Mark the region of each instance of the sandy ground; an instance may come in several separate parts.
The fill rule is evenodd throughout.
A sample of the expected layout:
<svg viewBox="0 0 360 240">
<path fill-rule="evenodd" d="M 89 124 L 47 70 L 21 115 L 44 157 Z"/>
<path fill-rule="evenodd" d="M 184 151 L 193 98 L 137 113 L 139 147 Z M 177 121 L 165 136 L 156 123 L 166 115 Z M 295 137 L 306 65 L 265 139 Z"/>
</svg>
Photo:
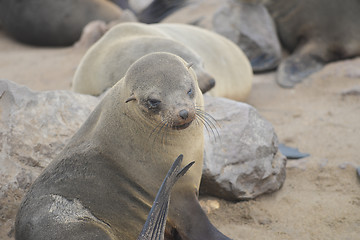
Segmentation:
<svg viewBox="0 0 360 240">
<path fill-rule="evenodd" d="M 287 170 L 287 178 L 283 187 L 280 191 L 260 197 L 251 201 L 233 203 L 213 198 L 201 197 L 204 203 L 210 200 L 220 204 L 220 208 L 210 211 L 209 215 L 212 221 L 220 230 L 233 239 L 264 239 L 268 240 L 291 239 L 334 239 L 353 240 L 360 239 L 360 182 L 356 175 L 355 167 L 360 166 L 360 94 L 356 90 L 360 85 L 360 58 L 327 65 L 322 71 L 312 76 L 294 89 L 283 89 L 277 86 L 274 80 L 275 74 L 271 73 L 255 76 L 252 93 L 246 102 L 256 107 L 261 114 L 273 124 L 281 142 L 311 154 L 311 156 L 302 160 L 288 161 Z M 11 80 L 37 90 L 69 89 L 72 76 L 84 51 L 71 48 L 36 48 L 19 44 L 8 38 L 0 31 L 0 78 Z"/>
</svg>

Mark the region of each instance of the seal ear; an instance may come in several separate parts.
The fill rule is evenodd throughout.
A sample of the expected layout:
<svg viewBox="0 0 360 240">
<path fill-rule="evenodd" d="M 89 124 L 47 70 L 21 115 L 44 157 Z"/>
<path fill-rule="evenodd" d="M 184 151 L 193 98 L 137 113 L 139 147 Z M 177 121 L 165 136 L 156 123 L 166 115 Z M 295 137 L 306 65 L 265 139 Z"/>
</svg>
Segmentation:
<svg viewBox="0 0 360 240">
<path fill-rule="evenodd" d="M 131 101 L 136 100 L 136 96 L 135 98 L 134 94 L 133 94 L 124 102 L 127 103 Z"/>
<path fill-rule="evenodd" d="M 188 63 L 186 66 L 189 70 L 193 65 L 195 63 L 190 62 L 192 63 Z"/>
</svg>

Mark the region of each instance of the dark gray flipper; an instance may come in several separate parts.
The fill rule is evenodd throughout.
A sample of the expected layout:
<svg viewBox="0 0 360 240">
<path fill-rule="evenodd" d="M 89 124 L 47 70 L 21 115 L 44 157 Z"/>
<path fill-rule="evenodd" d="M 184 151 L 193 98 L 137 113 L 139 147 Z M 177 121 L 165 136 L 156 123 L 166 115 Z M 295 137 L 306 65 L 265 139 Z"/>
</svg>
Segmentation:
<svg viewBox="0 0 360 240">
<path fill-rule="evenodd" d="M 283 60 L 279 66 L 277 73 L 277 82 L 281 87 L 288 88 L 293 88 L 297 84 L 307 77 L 323 68 L 324 63 L 315 57 L 310 55 L 293 54 Z"/>
<path fill-rule="evenodd" d="M 150 5 L 139 14 L 138 18 L 140 22 L 147 23 L 157 23 L 159 22 L 172 13 L 185 5 L 186 0 L 154 0 Z"/>
<path fill-rule="evenodd" d="M 296 148 L 292 148 L 287 146 L 283 144 L 279 144 L 278 148 L 281 153 L 289 159 L 297 159 L 304 158 L 310 156 L 310 154 L 306 153 L 302 153 Z"/>
<path fill-rule="evenodd" d="M 181 153 L 177 158 L 168 172 L 158 192 L 145 224 L 137 240 L 160 240 L 164 239 L 164 235 L 169 203 L 170 197 L 170 193 L 172 188 L 178 179 L 185 174 L 188 170 L 194 163 L 193 161 L 180 170 L 179 169 L 183 159 L 183 155 Z"/>
</svg>

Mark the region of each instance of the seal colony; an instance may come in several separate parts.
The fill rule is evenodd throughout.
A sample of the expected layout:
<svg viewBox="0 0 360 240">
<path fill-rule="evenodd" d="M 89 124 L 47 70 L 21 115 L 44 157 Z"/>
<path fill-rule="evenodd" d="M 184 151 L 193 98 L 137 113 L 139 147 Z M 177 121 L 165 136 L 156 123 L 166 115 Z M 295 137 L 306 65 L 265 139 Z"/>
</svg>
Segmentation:
<svg viewBox="0 0 360 240">
<path fill-rule="evenodd" d="M 291 88 L 313 73 L 317 72 L 327 63 L 334 61 L 360 56 L 360 33 L 359 29 L 360 21 L 360 0 L 348 0 L 344 1 L 332 0 L 240 0 L 241 4 L 249 4 L 253 6 L 263 4 L 270 14 L 276 26 L 277 34 L 283 47 L 289 52 L 289 56 L 282 59 L 277 71 L 277 82 L 281 87 Z M 219 28 L 220 32 L 224 29 L 224 23 L 237 15 L 235 10 L 232 17 L 220 14 L 224 9 L 225 4 L 219 4 L 219 1 L 189 0 L 178 1 L 174 0 L 157 0 L 157 8 L 151 6 L 145 11 L 150 15 L 148 19 L 169 15 L 162 22 L 188 22 L 192 24 L 209 25 L 202 15 L 211 16 L 215 10 L 217 15 L 225 19 L 218 19 L 221 23 Z M 254 70 L 269 70 L 278 65 L 278 60 L 267 66 L 269 54 L 274 52 L 277 60 L 279 53 L 276 43 L 272 50 L 261 48 L 254 48 L 256 42 L 246 40 L 242 44 L 252 61 Z M 238 21 L 246 21 L 246 27 L 251 29 L 249 36 L 253 37 L 260 42 L 267 42 L 263 39 L 269 38 L 270 32 L 264 32 L 256 28 L 251 28 L 252 21 L 250 16 L 245 16 L 249 11 L 238 17 Z M 263 18 L 264 12 L 257 12 L 263 16 L 251 16 L 258 20 Z M 209 21 L 213 24 L 218 21 L 214 18 Z M 221 9 L 215 6 L 220 5 Z M 256 58 L 252 58 L 253 53 Z M 187 18 L 190 13 L 191 17 Z"/>
<path fill-rule="evenodd" d="M 141 57 L 152 52 L 168 52 L 179 56 L 189 63 L 193 63 L 192 67 L 196 72 L 200 88 L 204 94 L 209 89 L 209 93 L 214 96 L 225 97 L 240 101 L 245 100 L 251 90 L 252 78 L 252 70 L 249 61 L 239 47 L 229 40 L 215 33 L 201 28 L 183 24 L 159 24 L 121 23 L 111 29 L 95 44 L 89 49 L 81 61 L 74 76 L 72 86 L 73 91 L 86 94 L 98 95 L 113 85 L 122 78 L 131 64 Z M 214 85 L 214 78 L 216 83 L 215 87 L 211 89 Z"/>
<path fill-rule="evenodd" d="M 151 53 L 137 60 L 128 70 L 124 78 L 111 88 L 63 150 L 42 173 L 36 180 L 23 200 L 16 219 L 15 235 L 17 240 L 24 239 L 136 239 L 141 231 L 157 191 L 167 171 L 176 157 L 183 153 L 182 167 L 195 160 L 194 166 L 173 187 L 168 213 L 166 235 L 186 239 L 228 239 L 212 225 L 198 203 L 197 195 L 202 172 L 204 143 L 203 125 L 209 121 L 203 109 L 203 97 L 197 83 L 195 73 L 183 59 L 171 53 Z"/>
</svg>

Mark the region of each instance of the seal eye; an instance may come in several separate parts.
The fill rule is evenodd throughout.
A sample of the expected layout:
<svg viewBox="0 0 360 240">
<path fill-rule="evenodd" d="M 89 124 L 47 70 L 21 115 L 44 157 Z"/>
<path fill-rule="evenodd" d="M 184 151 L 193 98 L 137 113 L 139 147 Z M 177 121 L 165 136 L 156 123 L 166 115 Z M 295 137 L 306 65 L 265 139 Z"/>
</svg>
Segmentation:
<svg viewBox="0 0 360 240">
<path fill-rule="evenodd" d="M 192 88 L 186 93 L 192 98 L 194 95 Z"/>
<path fill-rule="evenodd" d="M 154 99 L 149 99 L 147 100 L 148 108 L 151 109 L 158 108 L 161 102 L 160 100 Z"/>
</svg>

